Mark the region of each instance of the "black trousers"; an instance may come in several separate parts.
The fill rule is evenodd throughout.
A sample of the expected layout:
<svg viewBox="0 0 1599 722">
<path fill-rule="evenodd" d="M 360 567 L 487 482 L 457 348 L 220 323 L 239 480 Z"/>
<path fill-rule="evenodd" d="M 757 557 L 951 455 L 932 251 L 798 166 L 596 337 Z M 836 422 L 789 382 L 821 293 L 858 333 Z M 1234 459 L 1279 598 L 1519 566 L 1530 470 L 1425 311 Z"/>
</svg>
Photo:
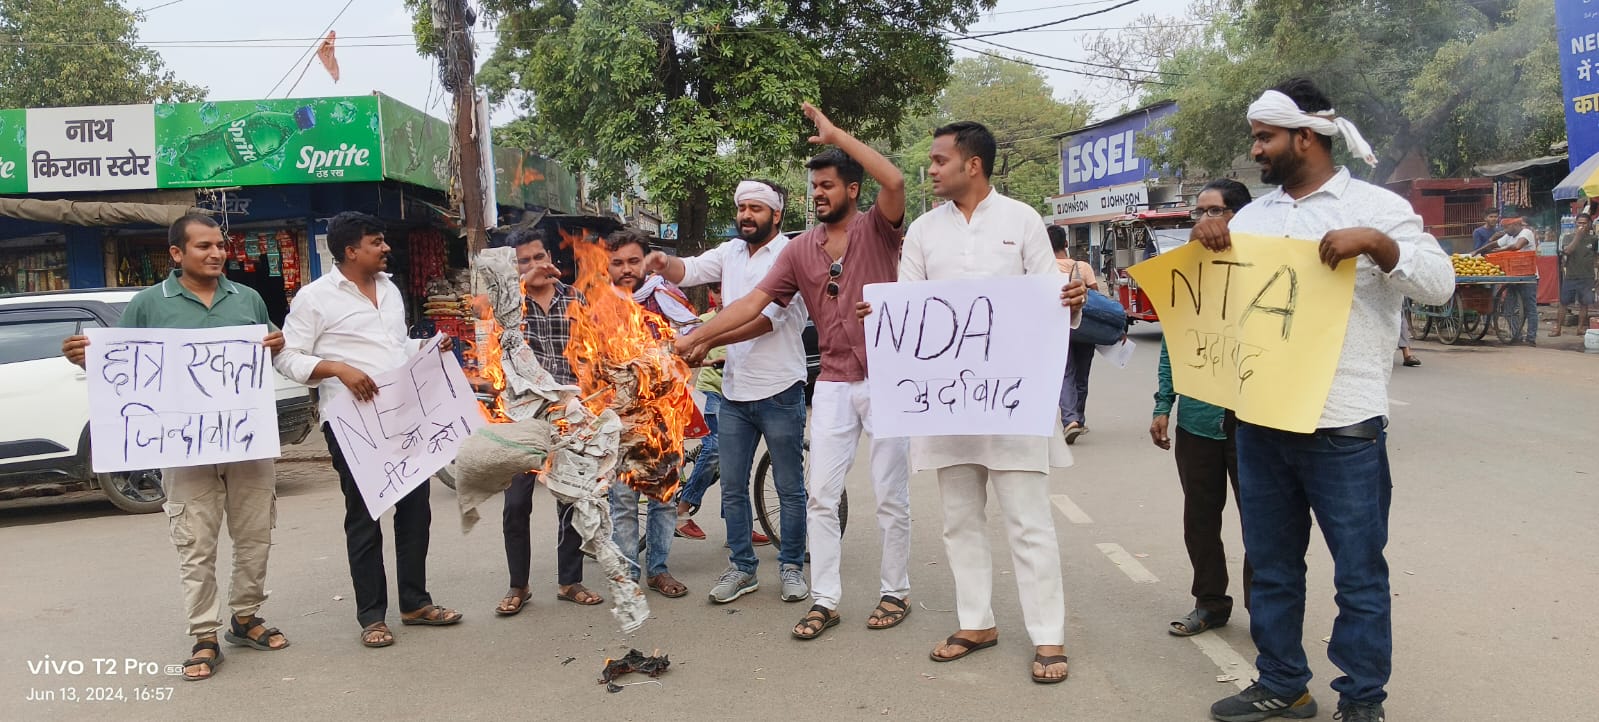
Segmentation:
<svg viewBox="0 0 1599 722">
<path fill-rule="evenodd" d="M 1237 460 L 1234 431 L 1237 424 L 1229 412 L 1225 424 L 1228 437 L 1224 440 L 1204 438 L 1177 427 L 1174 442 L 1174 454 L 1184 495 L 1184 540 L 1193 570 L 1192 592 L 1196 608 L 1211 613 L 1219 621 L 1229 619 L 1234 600 L 1228 595 L 1229 577 L 1224 544 L 1222 538 L 1222 516 L 1226 507 L 1229 485 L 1235 502 L 1238 494 Z M 1243 567 L 1244 605 L 1248 608 L 1252 568 L 1246 555 Z"/>
<path fill-rule="evenodd" d="M 372 519 L 333 432 L 324 424 L 323 431 L 345 499 L 344 525 L 350 571 L 355 593 L 358 621 L 363 627 L 385 620 L 388 604 L 387 586 L 382 547 L 382 529 L 379 521 Z M 424 481 L 420 486 L 402 498 L 394 508 L 393 525 L 395 540 L 399 600 L 401 613 L 413 612 L 433 603 L 426 587 L 426 560 L 429 544 L 431 513 L 429 501 L 430 482 Z"/>
<path fill-rule="evenodd" d="M 533 492 L 536 485 L 536 474 L 520 473 L 513 477 L 511 485 L 505 493 L 502 526 L 511 587 L 526 589 L 529 585 L 531 558 L 531 542 L 530 525 Z M 556 502 L 558 583 L 562 586 L 581 583 L 583 575 L 583 557 L 581 551 L 581 540 L 572 524 L 573 509 L 569 503 Z"/>
</svg>

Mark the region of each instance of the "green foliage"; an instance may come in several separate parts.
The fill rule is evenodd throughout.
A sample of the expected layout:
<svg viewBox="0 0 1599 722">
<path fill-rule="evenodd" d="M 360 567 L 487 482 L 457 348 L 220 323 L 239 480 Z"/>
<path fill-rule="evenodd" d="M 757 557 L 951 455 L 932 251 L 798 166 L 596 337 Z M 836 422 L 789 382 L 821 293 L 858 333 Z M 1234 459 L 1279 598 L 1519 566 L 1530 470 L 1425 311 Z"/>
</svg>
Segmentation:
<svg viewBox="0 0 1599 722">
<path fill-rule="evenodd" d="M 811 130 L 799 110 L 801 101 L 815 102 L 837 123 L 864 138 L 888 138 L 900 125 L 909 109 L 935 94 L 947 77 L 951 52 L 935 28 L 967 25 L 993 0 L 934 0 L 901 6 L 831 0 L 587 0 L 485 0 L 483 9 L 497 21 L 501 43 L 479 77 L 496 102 L 511 102 L 521 109 L 530 123 L 524 137 L 550 154 L 584 171 L 599 194 L 619 191 L 637 174 L 654 200 L 676 209 L 684 246 L 691 249 L 705 242 L 707 222 L 725 216 L 733 183 L 752 169 L 781 167 L 814 151 L 804 143 Z"/>
<path fill-rule="evenodd" d="M 1226 169 L 1249 148 L 1246 107 L 1264 89 L 1295 75 L 1311 78 L 1332 98 L 1339 113 L 1356 121 L 1381 160 L 1375 172 L 1358 162 L 1349 165 L 1355 173 L 1383 179 L 1410 152 L 1421 151 L 1440 175 L 1470 174 L 1472 165 L 1489 160 L 1544 154 L 1550 142 L 1563 136 L 1552 0 L 1341 0 L 1231 0 L 1231 11 L 1210 14 L 1206 31 L 1166 58 L 1147 58 L 1162 71 L 1185 74 L 1177 88 L 1147 89 L 1141 100 L 1169 97 L 1179 102 L 1169 141 L 1149 144 L 1155 161 L 1198 169 Z"/>
<path fill-rule="evenodd" d="M 941 125 L 960 120 L 980 121 L 994 133 L 998 147 L 992 184 L 1003 193 L 1048 211 L 1045 199 L 1058 193 L 1060 166 L 1057 141 L 1053 136 L 1086 125 L 1093 106 L 1086 100 L 1058 101 L 1042 73 L 1035 67 L 999 58 L 983 56 L 958 60 L 951 66 L 949 84 L 936 98 L 932 109 L 904 122 L 900 136 L 901 151 L 893 156 L 907 178 L 908 214 L 913 217 L 939 201 L 931 193 L 931 182 L 923 177 L 932 140 L 931 131 Z"/>
<path fill-rule="evenodd" d="M 113 0 L 0 0 L 0 33 L 7 41 L 0 49 L 0 107 L 12 108 L 123 104 L 200 100 L 206 95 L 204 88 L 177 80 L 154 50 L 137 45 L 137 15 Z"/>
</svg>

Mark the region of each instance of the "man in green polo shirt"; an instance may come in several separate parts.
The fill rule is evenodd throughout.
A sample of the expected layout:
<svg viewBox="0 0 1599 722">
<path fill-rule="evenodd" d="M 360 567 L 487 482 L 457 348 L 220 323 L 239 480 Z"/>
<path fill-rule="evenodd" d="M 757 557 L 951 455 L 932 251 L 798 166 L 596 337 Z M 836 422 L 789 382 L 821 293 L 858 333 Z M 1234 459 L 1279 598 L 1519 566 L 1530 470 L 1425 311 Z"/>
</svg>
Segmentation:
<svg viewBox="0 0 1599 722">
<path fill-rule="evenodd" d="M 223 659 L 216 637 L 223 624 L 215 570 L 219 533 L 225 516 L 234 554 L 228 605 L 233 616 L 224 638 L 231 644 L 272 652 L 289 646 L 287 638 L 256 615 L 266 598 L 265 579 L 275 517 L 275 468 L 273 459 L 161 469 L 170 534 L 178 551 L 190 633 L 197 641 L 184 665 L 183 679 L 194 681 L 209 678 Z M 169 230 L 170 255 L 177 268 L 161 283 L 138 292 L 121 315 L 120 327 L 192 329 L 264 324 L 272 330 L 262 342 L 274 356 L 284 347 L 283 334 L 270 325 L 266 306 L 256 291 L 224 278 L 226 251 L 218 224 L 207 216 L 192 214 L 178 219 Z M 63 341 L 63 354 L 74 364 L 84 366 L 88 340 L 79 334 Z"/>
<path fill-rule="evenodd" d="M 1170 623 L 1168 632 L 1177 636 L 1191 636 L 1226 624 L 1233 609 L 1233 599 L 1228 595 L 1229 579 L 1225 550 L 1222 538 L 1222 518 L 1230 485 L 1235 502 L 1238 494 L 1237 459 L 1235 441 L 1236 419 L 1225 409 L 1186 396 L 1178 397 L 1174 390 L 1169 355 L 1163 339 L 1158 369 L 1158 386 L 1150 432 L 1153 443 L 1162 449 L 1173 449 L 1173 437 L 1167 433 L 1174 403 L 1178 412 L 1175 436 L 1175 458 L 1184 500 L 1183 522 L 1184 540 L 1193 571 L 1192 593 L 1196 607 L 1186 616 Z M 1247 609 L 1252 571 L 1247 556 L 1243 565 L 1243 598 Z"/>
</svg>

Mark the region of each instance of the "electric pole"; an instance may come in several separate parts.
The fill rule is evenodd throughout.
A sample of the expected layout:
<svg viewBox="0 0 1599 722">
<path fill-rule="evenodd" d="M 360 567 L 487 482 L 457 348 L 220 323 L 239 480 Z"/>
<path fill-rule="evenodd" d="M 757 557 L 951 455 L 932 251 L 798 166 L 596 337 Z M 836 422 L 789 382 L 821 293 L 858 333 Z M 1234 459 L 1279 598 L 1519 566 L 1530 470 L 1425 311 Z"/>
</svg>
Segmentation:
<svg viewBox="0 0 1599 722">
<path fill-rule="evenodd" d="M 489 219 L 485 219 L 485 177 L 483 160 L 478 138 L 477 97 L 475 82 L 474 43 L 471 30 L 477 16 L 468 6 L 466 0 L 433 0 L 432 7 L 435 27 L 441 28 L 444 34 L 439 56 L 441 84 L 454 98 L 453 132 L 458 161 L 456 168 L 458 199 L 470 258 L 487 247 Z"/>
</svg>

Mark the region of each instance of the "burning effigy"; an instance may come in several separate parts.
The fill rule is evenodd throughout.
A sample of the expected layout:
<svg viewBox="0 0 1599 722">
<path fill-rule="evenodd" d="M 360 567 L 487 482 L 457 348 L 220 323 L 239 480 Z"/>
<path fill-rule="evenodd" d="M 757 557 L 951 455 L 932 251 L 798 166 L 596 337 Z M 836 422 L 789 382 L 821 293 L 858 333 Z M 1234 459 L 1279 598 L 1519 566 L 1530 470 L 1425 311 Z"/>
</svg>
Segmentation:
<svg viewBox="0 0 1599 722">
<path fill-rule="evenodd" d="M 666 324 L 611 287 L 607 273 L 608 253 L 597 242 L 566 237 L 578 261 L 579 274 L 574 285 L 587 301 L 570 305 L 571 340 L 565 352 L 580 383 L 576 387 L 560 384 L 539 363 L 522 334 L 523 293 L 512 248 L 488 249 L 473 260 L 479 322 L 470 352 L 493 392 L 481 405 L 489 422 L 465 441 L 450 472 L 455 478 L 465 532 L 480 519 L 476 507 L 508 488 L 513 475 L 530 470 L 559 500 L 573 504 L 573 524 L 583 542 L 582 548 L 599 562 L 615 602 L 613 610 L 625 633 L 638 629 L 649 615 L 647 600 L 632 576 L 629 562 L 613 542 L 607 491 L 610 483 L 624 483 L 655 500 L 667 501 L 677 489 L 684 435 L 698 417 L 688 390 L 689 370 L 671 351 L 672 333 Z"/>
</svg>

